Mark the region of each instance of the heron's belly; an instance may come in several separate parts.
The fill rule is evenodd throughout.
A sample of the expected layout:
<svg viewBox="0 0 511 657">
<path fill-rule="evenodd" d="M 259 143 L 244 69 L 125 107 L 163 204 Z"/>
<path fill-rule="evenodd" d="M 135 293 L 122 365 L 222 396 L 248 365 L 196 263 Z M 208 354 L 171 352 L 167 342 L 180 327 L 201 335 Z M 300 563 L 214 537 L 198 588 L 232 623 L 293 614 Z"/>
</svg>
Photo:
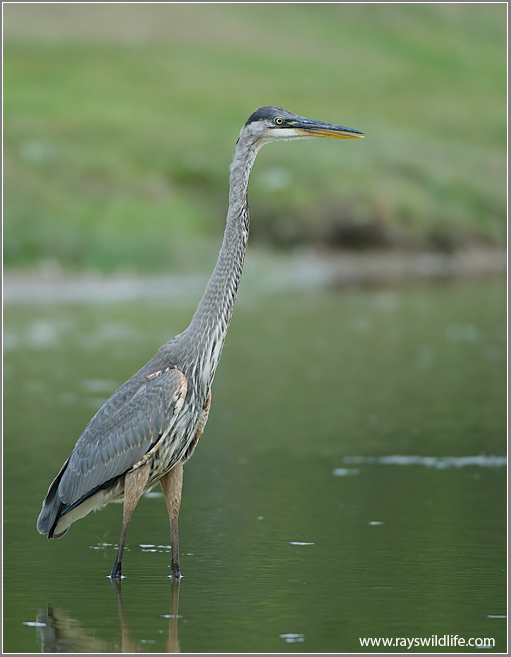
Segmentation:
<svg viewBox="0 0 511 657">
<path fill-rule="evenodd" d="M 91 511 L 95 511 L 100 509 L 110 502 L 119 502 L 123 501 L 124 493 L 124 477 L 118 480 L 110 487 L 99 491 L 94 495 L 88 498 L 78 506 L 60 517 L 54 531 L 54 538 L 61 538 L 68 530 L 73 523 L 89 514 Z"/>
<path fill-rule="evenodd" d="M 168 437 L 163 440 L 159 448 L 150 459 L 151 471 L 146 488 L 146 491 L 153 487 L 163 475 L 167 474 L 179 461 L 185 462 L 190 458 L 194 451 L 202 434 L 208 418 L 211 399 L 211 392 L 209 392 L 205 403 L 201 405 L 193 404 L 184 407 Z"/>
</svg>

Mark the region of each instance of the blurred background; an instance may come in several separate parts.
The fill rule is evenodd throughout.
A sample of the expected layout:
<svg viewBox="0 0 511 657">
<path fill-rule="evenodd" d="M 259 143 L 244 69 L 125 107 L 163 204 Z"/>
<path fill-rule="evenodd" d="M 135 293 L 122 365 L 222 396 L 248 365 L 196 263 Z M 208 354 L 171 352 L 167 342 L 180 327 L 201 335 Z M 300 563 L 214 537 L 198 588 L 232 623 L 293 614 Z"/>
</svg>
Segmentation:
<svg viewBox="0 0 511 657">
<path fill-rule="evenodd" d="M 12 3 L 4 6 L 4 157 L 5 177 L 4 261 L 5 267 L 134 273 L 208 271 L 216 258 L 227 205 L 228 169 L 240 128 L 255 108 L 272 103 L 306 116 L 353 127 L 368 134 L 364 142 L 304 143 L 267 148 L 256 164 L 251 185 L 252 247 L 282 252 L 395 251 L 452 253 L 465 248 L 503 246 L 506 234 L 506 5 L 497 3 L 285 4 L 218 4 Z"/>
</svg>

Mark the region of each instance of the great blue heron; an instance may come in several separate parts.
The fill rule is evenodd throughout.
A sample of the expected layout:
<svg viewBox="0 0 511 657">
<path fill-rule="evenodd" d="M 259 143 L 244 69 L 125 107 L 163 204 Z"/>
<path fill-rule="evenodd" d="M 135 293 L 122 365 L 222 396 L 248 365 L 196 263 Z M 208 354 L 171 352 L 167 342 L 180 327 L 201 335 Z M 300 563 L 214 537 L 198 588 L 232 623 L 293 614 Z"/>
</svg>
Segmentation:
<svg viewBox="0 0 511 657">
<path fill-rule="evenodd" d="M 130 518 L 141 496 L 160 482 L 165 496 L 169 516 L 172 552 L 171 576 L 180 577 L 178 537 L 178 516 L 180 507 L 184 464 L 194 451 L 207 421 L 211 399 L 211 387 L 228 329 L 242 272 L 249 231 L 249 216 L 247 194 L 249 178 L 256 156 L 261 146 L 273 141 L 315 137 L 360 138 L 364 133 L 349 128 L 304 118 L 281 108 L 267 106 L 254 111 L 241 130 L 230 172 L 229 204 L 223 241 L 216 265 L 201 300 L 188 328 L 159 349 L 155 356 L 115 392 L 93 417 L 78 440 L 73 451 L 50 486 L 37 522 L 37 530 L 50 538 L 61 538 L 75 521 L 111 502 L 124 501 L 123 520 L 117 555 L 110 577 L 121 578 L 121 566 Z"/>
</svg>

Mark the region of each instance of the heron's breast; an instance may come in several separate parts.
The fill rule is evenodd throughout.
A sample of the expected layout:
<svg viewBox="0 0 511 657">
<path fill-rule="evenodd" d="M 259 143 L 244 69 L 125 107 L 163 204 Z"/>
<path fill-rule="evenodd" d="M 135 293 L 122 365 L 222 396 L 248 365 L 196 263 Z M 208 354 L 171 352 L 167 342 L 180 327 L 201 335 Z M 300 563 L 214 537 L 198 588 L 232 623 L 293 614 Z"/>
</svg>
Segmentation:
<svg viewBox="0 0 511 657">
<path fill-rule="evenodd" d="M 211 395 L 209 392 L 205 402 L 190 398 L 186 401 L 170 429 L 168 434 L 162 441 L 160 446 L 150 458 L 151 466 L 151 473 L 148 484 L 164 475 L 180 461 L 186 461 L 192 454 L 203 432 L 209 413 Z"/>
</svg>

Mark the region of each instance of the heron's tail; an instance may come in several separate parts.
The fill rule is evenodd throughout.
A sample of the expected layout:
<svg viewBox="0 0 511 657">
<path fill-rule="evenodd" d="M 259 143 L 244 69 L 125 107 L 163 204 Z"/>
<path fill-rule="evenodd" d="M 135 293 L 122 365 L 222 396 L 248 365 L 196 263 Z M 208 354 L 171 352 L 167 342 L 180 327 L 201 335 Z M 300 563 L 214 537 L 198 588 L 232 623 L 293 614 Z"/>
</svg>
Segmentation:
<svg viewBox="0 0 511 657">
<path fill-rule="evenodd" d="M 57 539 L 62 537 L 68 531 L 69 527 L 59 534 L 55 534 L 55 529 L 58 521 L 61 515 L 61 511 L 64 506 L 58 493 L 58 488 L 63 474 L 68 464 L 67 460 L 60 472 L 52 483 L 43 502 L 43 506 L 37 521 L 37 528 L 38 532 L 44 535 L 48 535 L 48 539 Z"/>
</svg>

